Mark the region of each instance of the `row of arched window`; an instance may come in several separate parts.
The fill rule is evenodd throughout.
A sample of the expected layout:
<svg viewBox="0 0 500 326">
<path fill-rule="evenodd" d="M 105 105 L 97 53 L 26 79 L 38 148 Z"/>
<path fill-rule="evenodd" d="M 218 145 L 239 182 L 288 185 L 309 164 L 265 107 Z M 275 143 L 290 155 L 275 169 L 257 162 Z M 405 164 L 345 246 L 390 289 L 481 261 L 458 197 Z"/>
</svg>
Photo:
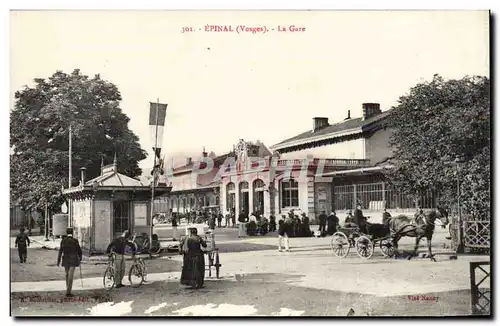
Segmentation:
<svg viewBox="0 0 500 326">
<path fill-rule="evenodd" d="M 286 181 L 280 181 L 279 184 L 280 203 L 282 208 L 293 207 L 299 207 L 299 186 L 297 181 L 293 179 L 290 179 Z M 228 210 L 235 209 L 236 185 L 232 181 L 226 185 L 226 206 Z M 244 194 L 249 192 L 249 183 L 246 181 L 241 181 L 238 186 L 240 199 L 245 198 Z M 252 184 L 254 193 L 264 192 L 265 188 L 265 183 L 261 179 L 257 179 Z M 254 210 L 263 204 L 258 203 L 254 203 Z M 262 196 L 254 196 L 254 200 L 261 200 Z M 245 205 L 245 203 L 239 203 L 241 204 Z"/>
</svg>

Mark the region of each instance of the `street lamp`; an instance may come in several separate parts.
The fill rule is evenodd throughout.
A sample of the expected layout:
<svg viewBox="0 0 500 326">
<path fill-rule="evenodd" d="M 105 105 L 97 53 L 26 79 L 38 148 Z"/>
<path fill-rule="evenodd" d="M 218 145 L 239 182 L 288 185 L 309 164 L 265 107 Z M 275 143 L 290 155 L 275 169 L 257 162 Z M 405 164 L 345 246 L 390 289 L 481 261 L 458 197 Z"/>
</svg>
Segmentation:
<svg viewBox="0 0 500 326">
<path fill-rule="evenodd" d="M 457 156 L 454 161 L 454 163 L 456 167 L 457 189 L 457 209 L 458 217 L 459 237 L 459 241 L 457 249 L 457 253 L 463 253 L 464 251 L 464 243 L 463 224 L 461 210 L 461 198 L 460 175 L 460 166 L 464 164 L 465 162 L 464 158 L 461 156 Z"/>
</svg>

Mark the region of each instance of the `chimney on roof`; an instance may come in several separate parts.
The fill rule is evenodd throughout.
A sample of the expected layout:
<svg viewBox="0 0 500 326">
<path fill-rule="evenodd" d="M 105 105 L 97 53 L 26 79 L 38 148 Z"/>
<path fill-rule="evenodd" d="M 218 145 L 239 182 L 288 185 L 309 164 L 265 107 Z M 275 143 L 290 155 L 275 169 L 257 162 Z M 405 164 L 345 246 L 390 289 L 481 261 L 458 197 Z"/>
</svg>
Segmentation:
<svg viewBox="0 0 500 326">
<path fill-rule="evenodd" d="M 364 103 L 362 104 L 363 114 L 363 120 L 366 120 L 371 118 L 381 113 L 380 106 L 380 104 L 378 103 Z"/>
<path fill-rule="evenodd" d="M 313 132 L 315 132 L 329 125 L 329 122 L 327 117 L 314 117 L 313 120 Z"/>
<path fill-rule="evenodd" d="M 81 173 L 81 184 L 83 185 L 85 183 L 86 173 L 86 169 L 87 168 L 83 167 L 80 169 Z"/>
<path fill-rule="evenodd" d="M 348 114 L 346 118 L 345 117 L 344 121 L 351 119 L 350 110 L 348 110 Z"/>
<path fill-rule="evenodd" d="M 191 157 L 187 157 L 186 161 L 186 165 L 190 165 L 192 162 L 192 158 Z"/>
</svg>

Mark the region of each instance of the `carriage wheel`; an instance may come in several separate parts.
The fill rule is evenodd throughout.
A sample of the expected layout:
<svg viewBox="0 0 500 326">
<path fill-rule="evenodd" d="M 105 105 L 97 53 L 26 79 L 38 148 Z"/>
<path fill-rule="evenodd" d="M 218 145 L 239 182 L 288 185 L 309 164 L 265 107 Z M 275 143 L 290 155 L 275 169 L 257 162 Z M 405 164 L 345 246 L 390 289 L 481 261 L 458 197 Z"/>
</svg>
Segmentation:
<svg viewBox="0 0 500 326">
<path fill-rule="evenodd" d="M 115 272 L 113 267 L 109 266 L 108 266 L 104 274 L 103 281 L 103 285 L 105 289 L 109 291 L 113 289 L 115 285 Z"/>
<path fill-rule="evenodd" d="M 380 240 L 380 248 L 383 255 L 390 258 L 394 256 L 395 252 L 395 246 L 392 238 L 386 238 L 388 239 L 384 239 Z"/>
<path fill-rule="evenodd" d="M 363 236 L 358 237 L 355 244 L 356 250 L 359 256 L 364 259 L 370 259 L 372 256 L 374 252 L 374 246 L 372 241 L 367 237 L 362 235 Z"/>
<path fill-rule="evenodd" d="M 139 263 L 134 263 L 131 267 L 129 273 L 129 281 L 132 287 L 136 288 L 143 284 L 144 279 L 144 275 L 142 265 Z"/>
<path fill-rule="evenodd" d="M 348 239 L 346 235 L 342 232 L 337 232 L 333 234 L 331 241 L 331 248 L 335 256 L 343 258 L 347 256 L 350 250 L 350 244 Z"/>
</svg>

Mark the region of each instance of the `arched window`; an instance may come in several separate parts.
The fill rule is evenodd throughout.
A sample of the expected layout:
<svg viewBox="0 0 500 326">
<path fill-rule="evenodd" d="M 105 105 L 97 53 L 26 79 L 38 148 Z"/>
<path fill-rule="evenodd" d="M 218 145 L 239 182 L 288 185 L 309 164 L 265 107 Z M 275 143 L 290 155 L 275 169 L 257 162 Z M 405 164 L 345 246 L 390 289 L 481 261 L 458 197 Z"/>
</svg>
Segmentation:
<svg viewBox="0 0 500 326">
<path fill-rule="evenodd" d="M 282 208 L 293 207 L 298 207 L 299 205 L 299 187 L 298 182 L 293 179 L 289 179 L 291 180 L 281 182 L 281 200 L 282 204 L 281 206 Z"/>
<path fill-rule="evenodd" d="M 253 187 L 254 191 L 263 191 L 265 186 L 265 185 L 264 181 L 260 179 L 256 179 L 253 183 Z"/>
<path fill-rule="evenodd" d="M 256 179 L 253 183 L 253 211 L 257 213 L 264 214 L 264 191 L 265 183 L 260 179 Z"/>
<path fill-rule="evenodd" d="M 248 182 L 244 181 L 243 181 L 241 182 L 240 182 L 239 186 L 240 192 L 248 192 L 249 188 L 249 186 Z"/>
<path fill-rule="evenodd" d="M 232 183 L 228 183 L 226 187 L 226 210 L 230 212 L 232 212 L 235 207 L 235 194 L 236 196 L 235 188 L 235 184 L 231 182 Z"/>
<path fill-rule="evenodd" d="M 249 198 L 249 183 L 245 181 L 243 181 L 239 183 L 239 213 L 242 213 L 248 216 L 250 207 Z"/>
</svg>

